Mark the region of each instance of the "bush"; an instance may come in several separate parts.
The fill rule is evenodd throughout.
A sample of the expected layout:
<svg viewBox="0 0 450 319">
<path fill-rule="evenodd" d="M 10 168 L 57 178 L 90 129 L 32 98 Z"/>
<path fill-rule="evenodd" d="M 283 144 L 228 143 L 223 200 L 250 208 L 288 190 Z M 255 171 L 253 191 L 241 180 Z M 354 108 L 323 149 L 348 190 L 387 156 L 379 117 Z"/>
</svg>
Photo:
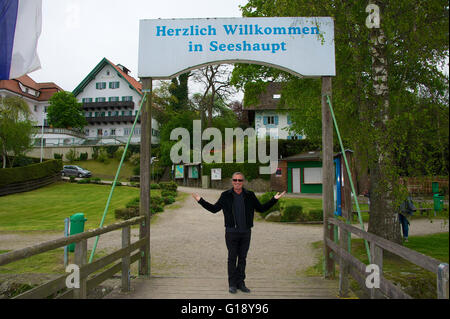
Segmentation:
<svg viewBox="0 0 450 319">
<path fill-rule="evenodd" d="M 160 188 L 163 190 L 176 191 L 178 186 L 176 182 L 170 181 L 172 182 L 163 182 L 159 183 Z"/>
<path fill-rule="evenodd" d="M 120 161 L 123 155 L 125 148 L 122 146 L 115 151 L 114 156 L 116 159 Z M 130 158 L 131 154 L 130 150 L 128 148 L 125 156 L 124 161 L 126 161 Z"/>
<path fill-rule="evenodd" d="M 66 158 L 69 162 L 73 162 L 77 160 L 78 159 L 76 153 L 77 152 L 73 149 L 70 149 L 69 152 L 66 153 Z"/>
<path fill-rule="evenodd" d="M 273 191 L 269 192 L 267 192 L 259 196 L 258 195 L 258 200 L 263 204 L 269 201 L 277 192 Z M 277 203 L 268 210 L 259 214 L 261 214 L 261 216 L 265 217 L 270 213 L 274 211 L 280 211 L 280 202 L 278 201 Z"/>
<path fill-rule="evenodd" d="M 84 161 L 88 159 L 88 153 L 86 152 L 82 153 L 80 153 L 79 159 L 80 161 Z"/>
<path fill-rule="evenodd" d="M 129 208 L 125 208 L 115 209 L 115 218 L 118 219 L 122 219 L 124 220 L 131 219 L 131 218 L 139 216 L 139 207 L 127 207 Z"/>
<path fill-rule="evenodd" d="M 177 191 L 166 190 L 162 190 L 161 192 L 161 196 L 164 197 L 173 196 L 171 197 L 176 197 L 177 195 Z"/>
<path fill-rule="evenodd" d="M 136 166 L 140 165 L 140 154 L 138 153 L 133 153 L 129 158 L 129 162 L 134 166 Z"/>
<path fill-rule="evenodd" d="M 140 202 L 140 197 L 135 197 L 126 204 L 126 208 L 135 207 L 139 208 Z"/>
<path fill-rule="evenodd" d="M 323 210 L 319 209 L 314 209 L 316 210 L 310 210 L 308 214 L 308 220 L 311 221 L 323 221 Z"/>
<path fill-rule="evenodd" d="M 284 209 L 282 213 L 281 220 L 283 222 L 302 222 L 307 221 L 307 217 L 303 212 L 303 207 L 299 205 L 292 205 L 294 206 L 289 206 Z"/>
<path fill-rule="evenodd" d="M 40 163 L 32 164 L 24 167 L 20 167 L 8 168 L 0 169 L 0 186 L 2 186 L 41 178 L 53 175 L 60 174 L 62 168 L 62 164 L 61 160 L 50 160 Z"/>
<path fill-rule="evenodd" d="M 164 210 L 164 201 L 162 197 L 158 196 L 152 196 L 150 202 L 151 215 L 152 214 L 165 211 Z"/>
<path fill-rule="evenodd" d="M 79 184 L 86 184 L 90 183 L 90 178 L 84 178 L 79 180 L 76 182 Z"/>
<path fill-rule="evenodd" d="M 96 160 L 97 160 L 102 163 L 106 163 L 105 164 L 109 163 L 109 158 L 108 154 L 105 149 L 101 148 L 100 148 L 97 155 Z"/>
<path fill-rule="evenodd" d="M 150 185 L 150 189 L 159 189 L 162 188 L 158 185 L 160 184 L 154 183 L 153 183 Z"/>
<path fill-rule="evenodd" d="M 62 160 L 63 154 L 60 154 L 54 153 L 54 159 L 58 159 Z"/>
<path fill-rule="evenodd" d="M 97 177 L 93 177 L 89 180 L 91 180 L 91 183 L 98 184 L 100 183 L 101 179 Z"/>
<path fill-rule="evenodd" d="M 172 196 L 166 196 L 168 197 L 163 197 L 164 203 L 167 205 L 171 204 L 175 202 L 175 198 Z"/>
<path fill-rule="evenodd" d="M 76 182 L 75 177 L 74 176 L 70 176 L 69 179 L 70 183 L 72 183 Z"/>
</svg>

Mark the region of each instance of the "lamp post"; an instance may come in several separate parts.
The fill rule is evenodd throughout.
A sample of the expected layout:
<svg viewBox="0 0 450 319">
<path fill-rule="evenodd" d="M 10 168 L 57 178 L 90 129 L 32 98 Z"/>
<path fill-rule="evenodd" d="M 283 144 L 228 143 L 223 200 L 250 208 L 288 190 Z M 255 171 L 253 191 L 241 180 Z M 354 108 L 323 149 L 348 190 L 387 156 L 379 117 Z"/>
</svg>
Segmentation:
<svg viewBox="0 0 450 319">
<path fill-rule="evenodd" d="M 43 154 L 43 143 L 44 129 L 44 125 L 46 117 L 45 107 L 43 107 L 42 123 L 41 138 L 41 146 L 40 157 L 40 161 L 42 164 Z"/>
</svg>

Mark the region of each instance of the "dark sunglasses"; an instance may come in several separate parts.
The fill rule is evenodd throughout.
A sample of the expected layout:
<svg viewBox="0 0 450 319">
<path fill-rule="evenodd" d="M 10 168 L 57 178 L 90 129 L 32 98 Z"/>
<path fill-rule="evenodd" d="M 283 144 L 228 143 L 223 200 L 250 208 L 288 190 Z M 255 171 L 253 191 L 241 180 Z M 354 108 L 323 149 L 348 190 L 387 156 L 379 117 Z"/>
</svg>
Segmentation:
<svg viewBox="0 0 450 319">
<path fill-rule="evenodd" d="M 243 182 L 243 179 L 232 179 L 233 182 Z"/>
</svg>

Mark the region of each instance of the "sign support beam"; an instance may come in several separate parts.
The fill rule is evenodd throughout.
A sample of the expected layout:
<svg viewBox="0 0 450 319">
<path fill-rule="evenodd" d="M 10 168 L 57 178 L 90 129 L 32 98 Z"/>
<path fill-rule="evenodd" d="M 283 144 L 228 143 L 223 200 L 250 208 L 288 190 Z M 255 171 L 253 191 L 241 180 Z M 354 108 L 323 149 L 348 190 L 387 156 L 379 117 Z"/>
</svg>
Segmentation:
<svg viewBox="0 0 450 319">
<path fill-rule="evenodd" d="M 150 269 L 150 218 L 151 214 L 150 207 L 150 170 L 151 148 L 151 125 L 152 87 L 153 85 L 152 78 L 142 78 L 143 90 L 147 92 L 147 98 L 145 102 L 145 106 L 142 110 L 141 119 L 140 166 L 140 215 L 146 216 L 146 219 L 140 227 L 140 239 L 145 238 L 147 239 L 146 243 L 141 250 L 141 257 L 139 263 L 139 276 L 149 277 L 151 272 Z"/>
</svg>

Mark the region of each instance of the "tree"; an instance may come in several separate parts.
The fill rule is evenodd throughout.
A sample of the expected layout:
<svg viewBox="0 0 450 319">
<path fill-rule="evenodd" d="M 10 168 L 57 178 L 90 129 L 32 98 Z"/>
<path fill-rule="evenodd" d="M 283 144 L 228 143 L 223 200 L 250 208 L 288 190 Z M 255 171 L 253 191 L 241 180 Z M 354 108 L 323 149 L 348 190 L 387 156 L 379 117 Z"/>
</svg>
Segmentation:
<svg viewBox="0 0 450 319">
<path fill-rule="evenodd" d="M 29 118 L 30 111 L 28 105 L 22 98 L 16 97 L 0 97 L 0 150 L 2 154 L 3 164 L 3 168 L 6 168 L 7 161 L 9 158 L 10 167 L 13 167 L 14 158 L 25 153 L 27 151 L 32 148 L 32 141 L 31 137 L 33 132 L 33 123 Z M 8 157 L 8 152 L 12 153 L 14 157 Z"/>
<path fill-rule="evenodd" d="M 448 75 L 443 75 L 442 68 L 449 55 L 449 11 L 448 2 L 441 0 L 419 1 L 394 0 L 369 2 L 302 0 L 250 0 L 242 9 L 244 16 L 333 16 L 335 21 L 336 76 L 333 80 L 333 106 L 345 145 L 354 149 L 359 172 L 370 172 L 371 198 L 371 218 L 369 222 L 369 231 L 393 241 L 399 241 L 396 208 L 405 195 L 406 190 L 399 182 L 399 177 L 412 174 L 423 175 L 434 173 L 448 175 Z M 319 80 L 301 79 L 279 70 L 252 65 L 237 65 L 233 72 L 232 83 L 246 89 L 246 99 L 250 100 L 265 88 L 265 81 L 278 81 L 283 83 L 281 106 L 285 104 L 296 109 L 292 116 L 295 130 L 317 140 L 321 139 L 320 84 Z M 380 28 L 370 29 L 366 24 L 368 14 L 365 9 L 370 2 L 380 7 Z"/>
<path fill-rule="evenodd" d="M 213 112 L 213 108 L 217 98 L 225 102 L 226 102 L 229 96 L 235 92 L 230 84 L 230 73 L 228 65 L 209 65 L 196 71 L 193 76 L 195 82 L 202 84 L 204 93 L 199 104 L 205 106 L 208 116 L 207 127 L 212 127 Z M 203 108 L 202 117 L 202 124 L 203 120 L 205 112 Z"/>
<path fill-rule="evenodd" d="M 85 117 L 83 113 L 82 104 L 78 102 L 75 96 L 70 92 L 62 91 L 54 94 L 49 100 L 49 106 L 47 110 L 47 115 L 48 123 L 54 127 L 61 128 L 75 128 L 82 129 L 87 123 Z"/>
<path fill-rule="evenodd" d="M 190 71 L 186 73 L 182 74 L 177 78 L 176 77 L 171 80 L 171 84 L 168 89 L 172 96 L 169 103 L 171 110 L 177 112 L 188 109 L 189 102 L 189 98 L 188 93 L 189 93 L 188 86 L 188 80 L 191 75 Z"/>
</svg>

